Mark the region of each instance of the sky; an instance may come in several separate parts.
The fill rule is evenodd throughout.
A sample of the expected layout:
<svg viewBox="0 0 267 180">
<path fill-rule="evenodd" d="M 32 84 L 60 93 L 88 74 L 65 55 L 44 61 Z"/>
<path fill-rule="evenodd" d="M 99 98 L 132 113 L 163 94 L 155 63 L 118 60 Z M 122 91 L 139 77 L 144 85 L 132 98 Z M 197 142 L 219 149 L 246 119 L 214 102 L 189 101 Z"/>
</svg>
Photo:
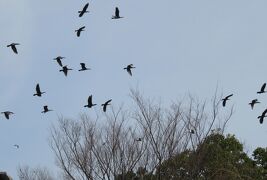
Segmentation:
<svg viewBox="0 0 267 180">
<path fill-rule="evenodd" d="M 7 171 L 13 178 L 17 180 L 16 168 L 20 165 L 55 167 L 55 158 L 48 144 L 49 128 L 60 116 L 71 118 L 76 118 L 82 113 L 94 113 L 90 110 L 83 108 L 87 101 L 88 96 L 92 94 L 95 103 L 100 104 L 111 98 L 113 107 L 130 104 L 131 100 L 129 96 L 130 88 L 138 88 L 146 97 L 159 98 L 167 104 L 183 97 L 188 93 L 193 94 L 202 99 L 209 99 L 214 93 L 217 86 L 220 92 L 226 95 L 235 94 L 228 103 L 235 106 L 235 112 L 228 125 L 227 132 L 235 134 L 238 139 L 245 144 L 246 150 L 250 152 L 257 147 L 267 147 L 267 123 L 259 124 L 257 117 L 267 107 L 267 94 L 257 95 L 256 93 L 263 83 L 267 82 L 267 25 L 266 21 L 267 13 L 267 2 L 263 0 L 254 1 L 244 0 L 226 0 L 222 1 L 212 0 L 172 0 L 164 1 L 156 0 L 136 1 L 124 0 L 108 1 L 100 0 L 94 1 L 48 0 L 44 1 L 36 0 L 0 0 L 0 80 L 0 111 L 12 110 L 15 114 L 8 120 L 0 115 L 0 171 Z M 62 63 L 73 69 L 66 78 L 59 70 L 60 66 L 52 59 L 60 55 L 66 57 Z M 90 3 L 89 12 L 79 19 L 78 12 L 87 2 Z M 42 91 L 47 92 L 41 97 L 34 97 L 36 83 L 39 83 Z M 262 102 L 252 111 L 248 105 L 253 98 L 257 98 Z M 115 7 L 119 7 L 122 19 L 112 21 L 111 17 L 114 13 Z M 123 68 L 132 63 L 136 67 L 133 71 L 133 77 L 129 76 Z M 17 46 L 18 54 L 14 54 L 11 49 L 5 46 L 13 42 L 22 44 Z M 83 72 L 78 72 L 82 61 L 93 70 Z M 87 26 L 78 39 L 75 34 L 75 30 L 82 26 Z M 44 114 L 41 113 L 44 104 L 55 111 Z M 94 111 L 101 112 L 100 105 Z M 19 144 L 20 148 L 16 149 L 13 144 Z"/>
</svg>

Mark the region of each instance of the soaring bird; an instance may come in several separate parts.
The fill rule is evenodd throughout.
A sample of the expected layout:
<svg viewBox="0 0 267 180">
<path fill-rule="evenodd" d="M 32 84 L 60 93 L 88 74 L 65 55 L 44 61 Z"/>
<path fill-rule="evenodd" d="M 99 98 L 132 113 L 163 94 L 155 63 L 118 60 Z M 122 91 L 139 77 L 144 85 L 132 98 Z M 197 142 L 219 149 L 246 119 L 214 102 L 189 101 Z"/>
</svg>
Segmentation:
<svg viewBox="0 0 267 180">
<path fill-rule="evenodd" d="M 46 113 L 50 111 L 54 111 L 50 109 L 49 110 L 47 105 L 44 106 L 43 107 L 44 111 L 42 111 L 42 113 Z"/>
<path fill-rule="evenodd" d="M 103 104 L 100 106 L 103 106 L 103 111 L 106 112 L 106 109 L 108 105 L 111 105 L 109 103 L 113 100 L 111 99 L 107 101 Z"/>
<path fill-rule="evenodd" d="M 261 103 L 257 100 L 259 99 L 254 99 L 248 104 L 251 106 L 252 110 L 253 108 L 256 103 Z"/>
<path fill-rule="evenodd" d="M 234 95 L 232 94 L 231 94 L 222 99 L 223 103 L 222 102 L 223 107 L 225 107 L 227 99 L 228 101 L 230 97 Z"/>
<path fill-rule="evenodd" d="M 265 109 L 259 117 L 258 115 L 258 117 L 260 124 L 262 124 L 265 117 L 266 117 L 267 109 Z"/>
<path fill-rule="evenodd" d="M 141 138 L 137 138 L 136 140 L 135 138 L 135 141 L 139 141 L 139 142 L 143 140 Z"/>
<path fill-rule="evenodd" d="M 90 108 L 98 104 L 93 104 L 92 101 L 92 96 L 91 94 L 88 98 L 88 104 L 83 106 L 86 107 Z"/>
<path fill-rule="evenodd" d="M 260 91 L 256 92 L 259 94 L 267 92 L 265 91 L 266 83 L 264 83 L 261 88 Z"/>
<path fill-rule="evenodd" d="M 133 67 L 133 64 L 129 64 L 128 66 L 123 69 L 126 69 L 128 73 L 132 76 L 132 74 L 131 69 L 136 67 Z"/>
<path fill-rule="evenodd" d="M 81 71 L 90 70 L 90 68 L 87 68 L 85 65 L 85 63 L 80 63 L 81 67 L 81 69 L 77 71 Z"/>
<path fill-rule="evenodd" d="M 78 11 L 79 15 L 79 17 L 81 17 L 85 14 L 83 13 L 87 13 L 90 11 L 87 11 L 89 4 L 88 2 L 83 8 L 81 11 Z"/>
<path fill-rule="evenodd" d="M 60 61 L 66 57 L 59 56 L 53 59 L 56 60 L 60 67 L 61 66 L 62 68 L 62 62 Z"/>
<path fill-rule="evenodd" d="M 36 87 L 36 93 L 32 95 L 34 96 L 37 96 L 42 97 L 40 96 L 46 92 L 41 92 L 39 84 L 37 84 Z"/>
<path fill-rule="evenodd" d="M 19 145 L 17 144 L 12 145 L 18 149 L 19 147 Z"/>
<path fill-rule="evenodd" d="M 74 31 L 78 33 L 76 33 L 77 35 L 78 38 L 83 30 L 84 32 L 85 26 L 82 27 Z"/>
<path fill-rule="evenodd" d="M 73 70 L 71 69 L 70 69 L 66 66 L 62 66 L 64 67 L 60 70 L 58 70 L 63 72 L 65 76 L 67 76 L 68 70 Z"/>
<path fill-rule="evenodd" d="M 7 46 L 7 47 L 11 47 L 14 53 L 17 54 L 18 54 L 18 52 L 16 48 L 16 45 L 21 45 L 18 43 L 12 43 L 8 45 Z"/>
<path fill-rule="evenodd" d="M 11 114 L 15 114 L 13 112 L 9 111 L 3 111 L 5 112 L 0 112 L 5 115 L 6 119 L 9 119 L 9 117 Z"/>
<path fill-rule="evenodd" d="M 117 6 L 115 9 L 115 16 L 112 16 L 112 19 L 115 19 L 124 18 L 119 15 L 119 8 Z"/>
</svg>

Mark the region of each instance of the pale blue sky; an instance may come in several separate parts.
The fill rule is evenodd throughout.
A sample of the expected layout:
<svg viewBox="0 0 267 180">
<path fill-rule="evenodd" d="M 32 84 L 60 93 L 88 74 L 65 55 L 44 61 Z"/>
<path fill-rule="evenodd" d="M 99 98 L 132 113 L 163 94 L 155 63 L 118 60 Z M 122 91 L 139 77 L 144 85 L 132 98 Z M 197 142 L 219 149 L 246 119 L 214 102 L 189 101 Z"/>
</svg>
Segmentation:
<svg viewBox="0 0 267 180">
<path fill-rule="evenodd" d="M 0 171 L 6 171 L 16 179 L 16 168 L 19 164 L 23 165 L 27 164 L 33 167 L 37 165 L 54 167 L 54 157 L 47 143 L 49 125 L 61 115 L 72 118 L 78 117 L 80 113 L 93 111 L 83 108 L 89 95 L 93 94 L 95 103 L 100 104 L 111 98 L 114 106 L 130 103 L 129 88 L 138 86 L 145 96 L 160 98 L 167 104 L 172 101 L 184 97 L 189 92 L 203 99 L 208 99 L 213 93 L 218 83 L 219 91 L 227 95 L 234 92 L 232 99 L 229 103 L 235 105 L 235 113 L 228 126 L 227 131 L 235 134 L 241 141 L 245 142 L 247 150 L 251 151 L 258 146 L 267 147 L 267 121 L 260 125 L 256 117 L 267 107 L 267 94 L 257 95 L 256 93 L 267 79 L 267 2 L 263 0 L 254 1 L 242 0 L 226 0 L 222 1 L 206 0 L 170 0 L 166 1 L 152 0 L 140 1 L 142 0 L 128 1 L 123 0 L 109 1 L 99 0 L 91 2 L 89 6 L 90 13 L 79 18 L 77 12 L 89 1 L 51 0 L 42 1 L 36 0 L 0 0 L 0 82 L 0 111 L 10 110 L 16 112 L 8 122 L 2 115 L 0 119 L 0 140 L 1 144 L 0 157 Z M 52 59 L 59 55 L 67 57 L 62 63 L 76 70 L 70 72 L 67 78 L 59 71 L 59 65 Z M 31 96 L 35 90 L 36 83 L 40 84 L 42 90 L 48 92 L 41 98 Z M 22 43 L 18 48 L 19 55 L 15 55 L 6 45 L 12 42 Z M 129 76 L 122 68 L 132 62 L 137 68 L 133 70 L 133 77 Z M 120 14 L 126 18 L 116 20 L 110 20 L 116 6 L 120 7 Z M 249 101 L 256 97 L 262 102 L 252 111 L 248 105 Z M 78 72 L 80 62 L 84 62 L 93 70 L 85 72 Z M 87 27 L 79 39 L 75 36 L 74 30 L 84 25 Z M 56 111 L 45 114 L 40 113 L 45 104 Z M 15 149 L 12 144 L 20 144 L 20 149 Z M 100 112 L 99 106 L 95 109 Z"/>
</svg>

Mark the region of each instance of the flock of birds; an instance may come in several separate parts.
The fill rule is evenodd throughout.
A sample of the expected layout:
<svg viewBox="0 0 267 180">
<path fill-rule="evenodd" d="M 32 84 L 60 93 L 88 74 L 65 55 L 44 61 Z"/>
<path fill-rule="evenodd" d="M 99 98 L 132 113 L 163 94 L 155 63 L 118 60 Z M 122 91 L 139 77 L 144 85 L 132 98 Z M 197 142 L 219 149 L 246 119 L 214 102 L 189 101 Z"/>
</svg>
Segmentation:
<svg viewBox="0 0 267 180">
<path fill-rule="evenodd" d="M 260 124 L 262 124 L 265 117 L 267 117 L 267 107 L 262 113 L 261 115 L 257 117 L 259 120 Z M 229 98 L 233 96 L 233 94 L 231 94 L 222 99 L 222 104 L 224 108 L 226 106 L 226 102 L 231 99 Z M 259 99 L 254 99 L 248 104 L 252 107 L 250 108 L 253 109 L 255 105 L 256 104 L 261 103 L 257 100 Z M 264 83 L 261 87 L 260 91 L 257 92 L 257 94 L 259 94 L 266 93 L 267 91 L 265 90 L 266 86 L 266 83 Z"/>
<path fill-rule="evenodd" d="M 64 73 L 65 76 L 67 76 L 69 71 L 74 70 L 65 65 L 63 65 L 62 60 L 66 57 L 58 56 L 53 59 L 53 60 L 57 61 L 58 65 L 63 69 L 58 70 Z M 87 100 L 87 104 L 83 106 L 87 108 L 93 108 L 91 107 L 98 105 L 93 103 L 93 97 L 94 96 L 90 95 Z M 82 9 L 82 10 L 78 11 L 80 17 L 84 16 L 85 13 L 89 13 L 88 8 L 90 3 L 86 3 Z M 39 83 L 36 85 L 36 89 L 34 90 L 37 92 L 32 95 L 35 96 L 41 97 L 45 92 L 41 91 Z M 15 54 L 19 54 L 16 46 L 21 45 L 18 43 L 12 43 L 6 46 L 10 47 Z M 120 12 L 118 7 L 116 7 L 115 10 L 115 15 L 112 16 L 111 19 L 117 19 L 124 18 L 120 16 Z M 132 69 L 135 68 L 133 65 L 134 64 L 130 64 L 123 68 L 126 70 L 131 77 L 132 75 Z M 267 110 L 266 108 L 258 118 L 261 124 L 262 124 L 265 117 L 267 117 Z M 76 36 L 80 37 L 82 32 L 85 31 L 86 26 L 83 26 L 78 29 L 75 30 Z M 103 111 L 106 112 L 107 108 L 108 105 L 112 105 L 110 104 L 112 100 L 113 99 L 110 99 L 100 105 L 103 106 Z M 222 106 L 224 107 L 226 106 L 226 102 L 234 95 L 232 94 L 229 95 L 222 99 Z M 4 114 L 4 115 L 6 119 L 10 119 L 10 116 L 15 113 L 11 111 L 5 111 L 0 113 Z M 77 70 L 79 71 L 83 71 L 90 70 L 90 68 L 86 67 L 86 63 L 80 63 L 81 69 Z M 255 104 L 260 103 L 257 99 L 253 99 L 249 104 L 253 110 Z M 264 83 L 261 88 L 257 93 L 259 94 L 266 93 L 265 89 L 266 87 L 266 83 Z M 43 111 L 40 113 L 46 113 L 50 111 L 54 111 L 51 108 L 50 110 L 46 104 L 44 107 L 43 105 Z M 14 146 L 19 149 L 19 145 L 15 144 Z M 194 134 L 194 130 L 190 130 L 190 133 Z M 141 141 L 140 137 L 137 141 Z"/>
<path fill-rule="evenodd" d="M 62 69 L 59 70 L 59 72 L 63 72 L 66 77 L 68 75 L 68 71 L 72 70 L 74 70 L 70 68 L 69 69 L 67 65 L 63 65 L 62 60 L 66 57 L 58 56 L 53 59 L 54 60 L 55 60 Z M 89 5 L 89 3 L 86 3 L 82 9 L 83 10 L 78 11 L 79 15 L 79 17 L 82 17 L 85 13 L 89 13 L 88 9 Z M 35 96 L 41 97 L 45 92 L 41 91 L 41 89 L 39 83 L 38 83 L 35 90 L 36 92 L 32 95 Z M 91 108 L 94 106 L 98 105 L 96 104 L 94 104 L 92 100 L 92 96 L 91 94 L 88 98 L 87 103 L 84 107 Z M 12 43 L 6 46 L 9 47 L 10 47 L 15 54 L 18 54 L 17 46 L 21 44 L 17 43 Z M 115 15 L 112 16 L 111 19 L 117 19 L 124 18 L 120 16 L 120 12 L 118 7 L 116 7 L 115 10 Z M 132 76 L 132 70 L 130 69 L 136 68 L 132 65 L 134 64 L 130 64 L 123 68 L 130 74 L 128 75 Z M 112 100 L 113 99 L 110 99 L 100 105 L 103 106 L 103 111 L 106 112 L 107 108 L 108 105 L 112 105 L 110 104 Z M 85 31 L 85 26 L 83 26 L 76 30 L 75 29 L 76 36 L 79 37 L 81 36 L 82 31 Z M 1 112 L 5 117 L 6 119 L 10 119 L 10 116 L 15 113 L 11 111 L 3 111 L 5 112 Z M 86 67 L 86 64 L 84 63 L 80 63 L 81 69 L 77 70 L 79 71 L 83 71 L 90 70 L 90 68 Z M 46 113 L 50 111 L 54 111 L 51 109 L 50 110 L 46 104 L 44 107 L 43 105 L 43 111 L 40 113 Z M 18 148 L 19 146 L 17 145 L 13 145 Z"/>
</svg>

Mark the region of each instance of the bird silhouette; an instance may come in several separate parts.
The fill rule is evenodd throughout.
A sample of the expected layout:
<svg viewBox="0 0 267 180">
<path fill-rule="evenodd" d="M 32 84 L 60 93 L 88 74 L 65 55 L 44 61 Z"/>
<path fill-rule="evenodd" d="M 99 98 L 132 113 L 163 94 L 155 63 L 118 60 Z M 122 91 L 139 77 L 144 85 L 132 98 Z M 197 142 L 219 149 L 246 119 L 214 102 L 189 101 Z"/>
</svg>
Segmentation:
<svg viewBox="0 0 267 180">
<path fill-rule="evenodd" d="M 78 38 L 79 37 L 80 37 L 81 32 L 84 31 L 85 27 L 85 26 L 82 27 L 74 31 L 78 33 L 76 33 Z"/>
<path fill-rule="evenodd" d="M 81 17 L 85 14 L 83 13 L 87 13 L 90 11 L 87 11 L 89 4 L 88 2 L 83 8 L 81 11 L 78 11 L 79 15 L 79 17 Z"/>
<path fill-rule="evenodd" d="M 129 64 L 128 66 L 123 69 L 126 69 L 128 73 L 132 76 L 132 74 L 131 69 L 136 67 L 133 67 L 133 64 Z"/>
<path fill-rule="evenodd" d="M 12 145 L 18 149 L 19 147 L 19 145 L 17 144 Z"/>
<path fill-rule="evenodd" d="M 124 18 L 119 15 L 120 11 L 119 13 L 119 8 L 117 6 L 115 9 L 115 16 L 112 16 L 112 19 L 115 19 Z"/>
<path fill-rule="evenodd" d="M 70 69 L 66 66 L 62 66 L 64 67 L 60 70 L 58 70 L 63 72 L 65 76 L 67 76 L 68 70 L 73 70 L 71 69 Z"/>
<path fill-rule="evenodd" d="M 106 112 L 106 109 L 108 105 L 111 105 L 109 103 L 113 100 L 111 99 L 107 101 L 103 104 L 100 105 L 103 106 L 103 111 Z"/>
<path fill-rule="evenodd" d="M 43 109 L 42 113 L 46 113 L 50 111 L 54 111 L 50 109 L 49 110 L 47 105 L 46 105 L 44 106 L 43 107 L 44 111 Z"/>
<path fill-rule="evenodd" d="M 59 56 L 53 59 L 56 60 L 60 67 L 61 66 L 62 68 L 62 62 L 60 61 L 66 57 Z"/>
<path fill-rule="evenodd" d="M 5 115 L 6 119 L 9 119 L 9 117 L 11 114 L 15 114 L 13 112 L 9 111 L 3 111 L 5 112 L 0 112 Z"/>
<path fill-rule="evenodd" d="M 266 83 L 264 83 L 261 88 L 260 91 L 256 92 L 259 94 L 267 92 L 265 91 Z"/>
<path fill-rule="evenodd" d="M 18 43 L 12 43 L 8 45 L 7 46 L 7 47 L 11 47 L 11 48 L 15 54 L 19 54 L 18 53 L 16 46 L 17 45 L 21 45 Z"/>
<path fill-rule="evenodd" d="M 92 101 L 92 96 L 91 94 L 88 98 L 88 104 L 83 106 L 86 107 L 90 108 L 98 104 L 93 104 Z"/>
<path fill-rule="evenodd" d="M 195 132 L 192 128 L 189 132 L 192 134 L 195 134 Z"/>
<path fill-rule="evenodd" d="M 223 103 L 222 104 L 224 108 L 226 104 L 227 99 L 228 100 L 231 100 L 229 98 L 234 95 L 232 94 L 230 95 L 229 95 L 222 99 Z"/>
<path fill-rule="evenodd" d="M 141 138 L 137 138 L 136 140 L 135 138 L 135 141 L 139 141 L 139 142 L 143 140 Z"/>
<path fill-rule="evenodd" d="M 261 103 L 257 100 L 259 99 L 253 99 L 249 104 L 253 110 L 255 104 L 257 103 Z"/>
<path fill-rule="evenodd" d="M 259 117 L 258 115 L 258 117 L 260 124 L 262 124 L 265 117 L 266 117 L 267 109 L 265 109 Z"/>
<path fill-rule="evenodd" d="M 80 63 L 81 67 L 81 69 L 77 71 L 81 71 L 90 70 L 90 68 L 87 68 L 85 65 L 85 63 Z"/>
<path fill-rule="evenodd" d="M 34 96 L 37 96 L 42 97 L 40 96 L 46 92 L 41 92 L 39 84 L 37 84 L 36 87 L 36 93 L 32 95 Z"/>
</svg>

